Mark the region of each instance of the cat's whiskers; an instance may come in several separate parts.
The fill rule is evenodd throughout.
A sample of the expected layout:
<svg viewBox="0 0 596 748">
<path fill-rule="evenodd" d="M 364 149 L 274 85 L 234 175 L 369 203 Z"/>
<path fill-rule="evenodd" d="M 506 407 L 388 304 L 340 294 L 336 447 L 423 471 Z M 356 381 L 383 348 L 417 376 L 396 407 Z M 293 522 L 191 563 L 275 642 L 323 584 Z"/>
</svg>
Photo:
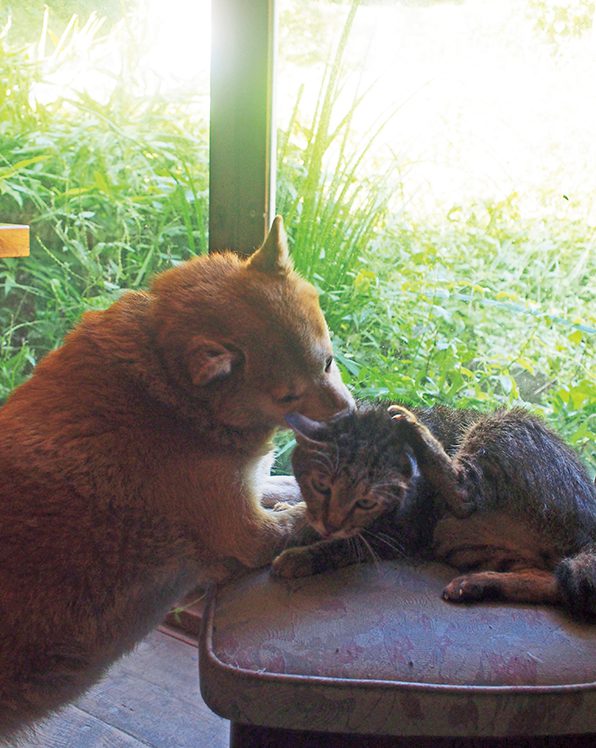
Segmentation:
<svg viewBox="0 0 596 748">
<path fill-rule="evenodd" d="M 382 531 L 378 531 L 378 536 L 383 539 L 393 542 L 402 552 L 405 552 L 404 545 L 396 538 Z"/>
<path fill-rule="evenodd" d="M 364 561 L 361 545 L 357 541 L 357 536 L 353 536 L 348 539 L 348 544 L 350 549 L 350 553 L 356 558 L 358 562 Z"/>
<path fill-rule="evenodd" d="M 397 553 L 405 559 L 407 555 L 403 547 L 395 538 L 391 538 L 384 533 L 380 532 L 375 533 L 369 530 L 366 529 L 362 530 L 374 538 L 378 540 L 388 546 Z"/>
<path fill-rule="evenodd" d="M 380 559 L 368 541 L 364 537 L 361 532 L 354 537 L 360 539 L 369 553 L 373 562 L 377 568 L 378 571 L 379 567 L 379 563 Z"/>
</svg>

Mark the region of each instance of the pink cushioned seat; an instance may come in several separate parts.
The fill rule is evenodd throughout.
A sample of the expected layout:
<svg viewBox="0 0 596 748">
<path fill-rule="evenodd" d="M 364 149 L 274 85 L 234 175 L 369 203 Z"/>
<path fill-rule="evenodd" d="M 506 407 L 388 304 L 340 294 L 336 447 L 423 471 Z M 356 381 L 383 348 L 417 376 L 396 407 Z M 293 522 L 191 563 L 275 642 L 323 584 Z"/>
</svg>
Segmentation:
<svg viewBox="0 0 596 748">
<path fill-rule="evenodd" d="M 211 592 L 201 636 L 200 677 L 204 700 L 215 712 L 237 723 L 298 730 L 403 736 L 455 736 L 588 735 L 596 732 L 596 625 L 574 622 L 567 614 L 554 608 L 491 603 L 460 606 L 443 602 L 440 591 L 455 572 L 442 564 L 411 565 L 394 561 L 354 566 L 301 580 L 283 581 L 271 578 L 267 570 L 255 572 Z"/>
</svg>

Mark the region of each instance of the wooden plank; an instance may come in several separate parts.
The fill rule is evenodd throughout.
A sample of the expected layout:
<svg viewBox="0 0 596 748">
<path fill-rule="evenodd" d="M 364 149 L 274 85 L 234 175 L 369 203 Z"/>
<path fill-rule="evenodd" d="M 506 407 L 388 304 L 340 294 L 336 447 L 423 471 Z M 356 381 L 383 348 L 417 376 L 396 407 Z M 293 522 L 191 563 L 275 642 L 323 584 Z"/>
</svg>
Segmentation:
<svg viewBox="0 0 596 748">
<path fill-rule="evenodd" d="M 198 686 L 198 652 L 195 644 L 179 640 L 157 629 L 149 635 L 132 653 L 124 657 L 112 667 L 103 680 L 72 705 L 68 706 L 38 728 L 35 736 L 19 745 L 20 748 L 121 748 L 228 748 L 229 723 L 213 714 L 202 701 Z"/>
<path fill-rule="evenodd" d="M 58 714 L 39 726 L 32 737 L 19 742 L 19 748 L 95 748 L 145 748 L 148 744 L 133 737 L 112 726 L 106 724 L 95 717 L 86 713 L 75 706 L 69 705 Z"/>
<path fill-rule="evenodd" d="M 273 71 L 275 16 L 274 0 L 217 0 L 212 6 L 210 146 L 209 231 L 209 251 L 229 249 L 247 253 L 261 244 L 274 214 L 275 180 L 273 105 Z"/>
<path fill-rule="evenodd" d="M 183 701 L 194 704 L 199 696 L 198 659 L 198 650 L 197 646 L 178 639 L 157 629 L 142 641 L 131 654 L 127 655 L 112 666 L 105 681 L 124 676 L 135 682 L 139 680 L 156 685 Z M 99 692 L 102 684 L 98 684 L 88 694 Z"/>
<path fill-rule="evenodd" d="M 25 225 L 5 224 L 0 224 L 0 258 L 29 256 L 30 252 L 29 233 L 29 227 Z"/>
<path fill-rule="evenodd" d="M 203 745 L 212 748 L 227 748 L 229 723 L 210 711 L 199 696 L 198 653 L 195 647 L 155 630 L 134 651 L 113 666 L 105 679 L 77 701 L 76 705 L 99 720 L 157 748 L 196 748 Z"/>
</svg>

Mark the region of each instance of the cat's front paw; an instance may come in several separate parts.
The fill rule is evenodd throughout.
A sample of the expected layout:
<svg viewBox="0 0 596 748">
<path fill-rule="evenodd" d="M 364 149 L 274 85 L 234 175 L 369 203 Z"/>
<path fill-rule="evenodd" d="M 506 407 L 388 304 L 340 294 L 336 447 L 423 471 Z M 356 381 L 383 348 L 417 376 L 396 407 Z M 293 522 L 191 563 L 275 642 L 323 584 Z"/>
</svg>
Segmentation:
<svg viewBox="0 0 596 748">
<path fill-rule="evenodd" d="M 274 576 L 287 579 L 299 578 L 314 575 L 314 570 L 310 556 L 308 552 L 301 548 L 292 548 L 286 550 L 274 559 L 271 566 L 271 571 Z"/>
<path fill-rule="evenodd" d="M 415 414 L 402 406 L 392 405 L 387 409 L 401 438 L 413 444 L 412 445 L 426 442 L 427 429 L 417 418 Z"/>
<path fill-rule="evenodd" d="M 498 596 L 499 588 L 498 579 L 495 572 L 491 573 L 481 573 L 464 575 L 454 578 L 444 589 L 442 595 L 444 600 L 458 603 L 475 602 L 486 599 L 493 599 Z"/>
<path fill-rule="evenodd" d="M 419 423 L 414 413 L 403 407 L 396 405 L 390 405 L 388 411 L 391 415 L 393 420 L 399 425 L 418 426 Z"/>
</svg>

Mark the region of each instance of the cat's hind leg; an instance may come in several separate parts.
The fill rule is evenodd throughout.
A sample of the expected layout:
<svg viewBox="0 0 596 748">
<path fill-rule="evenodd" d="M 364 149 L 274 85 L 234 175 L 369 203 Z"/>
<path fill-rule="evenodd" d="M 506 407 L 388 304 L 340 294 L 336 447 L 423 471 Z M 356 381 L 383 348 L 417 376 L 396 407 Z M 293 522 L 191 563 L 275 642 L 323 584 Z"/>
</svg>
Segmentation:
<svg viewBox="0 0 596 748">
<path fill-rule="evenodd" d="M 435 438 L 427 427 L 419 421 L 412 412 L 400 406 L 394 405 L 388 409 L 397 428 L 404 439 L 412 448 L 421 471 L 447 506 L 451 513 L 460 518 L 465 518 L 474 512 L 476 508 L 476 503 L 473 496 L 462 486 L 463 475 L 446 452 L 440 442 Z"/>
<path fill-rule="evenodd" d="M 520 602 L 555 605 L 563 602 L 556 576 L 551 572 L 546 570 L 534 568 L 528 568 L 505 572 L 485 571 L 475 572 L 456 577 L 446 586 L 443 592 L 443 598 L 448 601 L 459 603 L 474 602 L 482 600 L 499 600 L 513 602 Z"/>
<path fill-rule="evenodd" d="M 563 559 L 556 567 L 555 572 L 562 596 L 567 606 L 578 616 L 592 620 L 596 618 L 596 545 L 591 545 L 574 556 Z"/>
</svg>

